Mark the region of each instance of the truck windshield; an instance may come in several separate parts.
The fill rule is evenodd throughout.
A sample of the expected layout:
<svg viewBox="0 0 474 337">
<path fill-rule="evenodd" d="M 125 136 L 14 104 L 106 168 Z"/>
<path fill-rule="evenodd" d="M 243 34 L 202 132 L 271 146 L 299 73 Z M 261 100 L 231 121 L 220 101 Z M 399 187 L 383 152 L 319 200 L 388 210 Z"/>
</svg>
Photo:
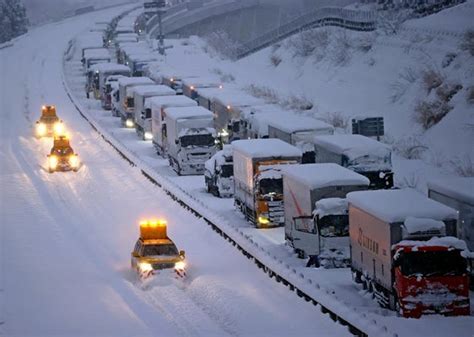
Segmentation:
<svg viewBox="0 0 474 337">
<path fill-rule="evenodd" d="M 165 245 L 145 245 L 143 248 L 143 256 L 151 256 L 166 255 L 171 256 L 178 255 L 178 252 L 176 246 L 172 244 L 167 244 Z"/>
<path fill-rule="evenodd" d="M 225 177 L 225 178 L 234 176 L 233 175 L 233 164 L 225 164 L 221 166 L 221 177 Z"/>
<path fill-rule="evenodd" d="M 283 187 L 282 178 L 264 178 L 266 179 L 262 179 L 259 181 L 259 185 L 260 193 L 263 195 L 271 194 L 272 193 L 279 194 L 283 194 Z"/>
<path fill-rule="evenodd" d="M 206 147 L 215 145 L 214 144 L 214 139 L 211 134 L 198 134 L 194 135 L 189 135 L 183 136 L 180 138 L 180 142 L 182 147 L 199 146 L 201 147 L 206 146 Z"/>
<path fill-rule="evenodd" d="M 463 275 L 462 274 L 466 273 L 467 264 L 465 259 L 461 256 L 459 251 L 455 250 L 450 251 L 438 251 L 422 252 L 422 251 L 406 253 L 402 253 L 398 258 L 401 262 L 401 271 L 403 275 L 408 276 L 420 275 L 427 276 Z"/>
<path fill-rule="evenodd" d="M 341 214 L 343 215 L 328 215 L 320 218 L 318 222 L 320 234 L 323 237 L 342 237 L 349 236 L 349 232 L 348 215 Z"/>
</svg>

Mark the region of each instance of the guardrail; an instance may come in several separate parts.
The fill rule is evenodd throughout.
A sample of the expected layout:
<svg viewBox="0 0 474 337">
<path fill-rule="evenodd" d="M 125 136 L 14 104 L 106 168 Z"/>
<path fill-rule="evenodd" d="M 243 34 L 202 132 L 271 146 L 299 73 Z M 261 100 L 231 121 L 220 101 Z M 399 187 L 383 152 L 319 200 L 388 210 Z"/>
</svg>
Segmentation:
<svg viewBox="0 0 474 337">
<path fill-rule="evenodd" d="M 242 58 L 267 47 L 292 35 L 306 29 L 321 26 L 336 26 L 358 31 L 372 31 L 376 29 L 376 12 L 370 11 L 359 11 L 333 7 L 324 7 L 316 10 L 312 12 L 298 17 L 282 25 L 277 28 L 267 32 L 252 40 L 242 44 L 235 52 L 235 58 L 238 59 Z"/>
</svg>

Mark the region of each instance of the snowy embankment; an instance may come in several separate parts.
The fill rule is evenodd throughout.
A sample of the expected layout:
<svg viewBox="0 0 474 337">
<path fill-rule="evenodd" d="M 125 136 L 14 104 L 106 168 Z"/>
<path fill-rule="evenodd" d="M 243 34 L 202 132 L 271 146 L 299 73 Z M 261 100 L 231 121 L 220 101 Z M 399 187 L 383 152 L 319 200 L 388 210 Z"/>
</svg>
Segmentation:
<svg viewBox="0 0 474 337">
<path fill-rule="evenodd" d="M 80 116 L 64 90 L 62 78 L 62 54 L 70 39 L 96 21 L 109 20 L 124 8 L 81 16 L 32 30 L 27 38 L 0 52 L 2 63 L 2 115 L 0 151 L 2 157 L 1 168 L 2 263 L 0 330 L 1 336 L 223 336 L 313 336 L 315 330 L 326 336 L 344 336 L 347 331 L 286 290 L 283 286 L 270 282 L 254 265 L 226 243 L 198 218 L 180 207 L 164 193 L 148 182 L 138 170 L 122 160 Z M 142 287 L 130 269 L 130 252 L 138 236 L 137 220 L 148 216 L 163 216 L 169 221 L 168 231 L 179 247 L 185 249 L 189 264 L 188 277 L 183 283 L 160 277 L 152 287 Z M 51 147 L 51 139 L 34 139 L 33 130 L 42 104 L 55 104 L 60 118 L 64 120 L 72 139 L 72 145 L 83 163 L 80 171 L 49 174 L 44 168 L 47 154 Z M 74 93 L 82 95 L 82 88 Z"/>
<path fill-rule="evenodd" d="M 284 244 L 283 230 L 279 229 L 264 231 L 251 228 L 233 208 L 232 201 L 215 198 L 205 193 L 203 177 L 177 177 L 169 167 L 166 160 L 156 156 L 150 142 L 139 141 L 134 131 L 121 128 L 119 121 L 107 112 L 100 109 L 98 102 L 85 99 L 82 92 L 84 78 L 80 71 L 78 60 L 65 64 L 66 79 L 79 107 L 92 121 L 108 140 L 123 151 L 146 172 L 173 194 L 177 195 L 194 209 L 216 224 L 223 231 L 248 252 L 255 256 L 271 270 L 284 276 L 304 292 L 318 300 L 322 304 L 358 326 L 376 336 L 380 336 L 384 330 L 386 335 L 413 336 L 422 336 L 428 333 L 434 336 L 445 336 L 449 331 L 458 336 L 469 336 L 473 322 L 471 317 L 448 318 L 435 316 L 423 318 L 419 320 L 408 320 L 396 317 L 395 313 L 379 308 L 369 295 L 353 284 L 348 270 L 319 270 L 304 268 L 303 261 L 297 259 L 294 255 Z M 207 75 L 212 68 L 211 63 L 199 46 L 175 41 L 174 45 L 165 61 L 167 65 L 171 63 L 177 68 L 189 68 L 189 74 Z"/>
</svg>

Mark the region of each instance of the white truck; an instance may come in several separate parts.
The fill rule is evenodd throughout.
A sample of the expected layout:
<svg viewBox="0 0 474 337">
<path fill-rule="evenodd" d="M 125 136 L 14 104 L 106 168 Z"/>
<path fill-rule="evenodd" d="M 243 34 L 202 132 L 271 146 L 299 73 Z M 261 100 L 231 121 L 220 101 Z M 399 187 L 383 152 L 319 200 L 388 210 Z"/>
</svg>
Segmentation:
<svg viewBox="0 0 474 337">
<path fill-rule="evenodd" d="M 387 145 L 368 137 L 360 135 L 343 134 L 339 135 L 315 136 L 314 138 L 316 163 L 335 163 L 368 177 L 371 183 L 369 188 L 373 189 L 378 189 L 380 188 L 389 189 L 393 187 L 393 176 L 391 158 L 391 148 Z"/>
<path fill-rule="evenodd" d="M 144 140 L 152 140 L 151 119 L 151 109 L 144 106 L 147 98 L 159 96 L 172 96 L 176 94 L 174 90 L 166 86 L 162 85 L 145 85 L 143 86 L 135 86 L 131 88 L 130 93 L 134 98 L 134 102 L 133 113 L 135 126 L 137 134 Z"/>
<path fill-rule="evenodd" d="M 405 317 L 417 318 L 425 314 L 470 315 L 469 279 L 465 255 L 467 248 L 465 242 L 456 238 L 456 224 L 458 217 L 457 211 L 427 197 L 412 189 L 351 192 L 347 196 L 349 207 L 349 222 L 351 257 L 351 267 L 355 282 L 362 283 L 364 288 L 374 293 L 376 299 L 381 306 L 395 310 Z"/>
<path fill-rule="evenodd" d="M 182 79 L 182 90 L 184 95 L 190 98 L 197 100 L 197 89 L 210 88 L 216 88 L 223 89 L 223 85 L 221 81 L 217 78 L 213 77 L 186 77 Z"/>
<path fill-rule="evenodd" d="M 314 136 L 319 135 L 330 135 L 334 134 L 334 127 L 322 121 L 309 117 L 292 114 L 288 114 L 287 116 L 278 118 L 276 115 L 269 121 L 268 128 L 268 134 L 269 138 L 278 138 L 301 149 L 303 153 L 302 163 L 315 163 Z"/>
<path fill-rule="evenodd" d="M 242 108 L 241 115 L 241 125 L 239 135 L 240 139 L 269 138 L 268 127 L 270 121 L 276 118 L 284 118 L 291 115 L 292 117 L 293 113 L 275 104 L 264 104 L 266 105 L 251 106 Z"/>
<path fill-rule="evenodd" d="M 115 100 L 119 102 L 119 109 L 118 114 L 121 118 L 123 125 L 128 128 L 134 128 L 134 117 L 133 113 L 134 103 L 134 97 L 130 95 L 130 90 L 133 86 L 152 85 L 156 84 L 152 80 L 146 77 L 131 77 L 129 78 L 122 78 L 118 80 L 118 84 L 119 88 L 115 94 L 119 97 L 115 97 Z"/>
<path fill-rule="evenodd" d="M 115 63 L 109 62 L 111 63 L 102 63 L 96 64 L 89 68 L 87 75 L 87 93 L 89 97 L 89 92 L 93 91 L 94 98 L 102 100 L 105 99 L 105 82 L 108 77 L 112 75 L 121 75 L 126 77 L 130 76 L 130 70 L 127 66 Z"/>
<path fill-rule="evenodd" d="M 167 129 L 165 119 L 165 109 L 169 107 L 188 107 L 197 106 L 196 101 L 182 95 L 176 95 L 174 96 L 167 96 L 151 97 L 145 100 L 145 108 L 151 110 L 151 117 L 152 139 L 153 144 L 157 152 L 157 154 L 165 156 L 167 140 Z"/>
<path fill-rule="evenodd" d="M 204 171 L 204 163 L 214 155 L 216 151 L 215 137 L 216 135 L 213 126 L 213 113 L 203 107 L 195 106 L 193 107 L 169 107 L 165 109 L 165 122 L 167 130 L 167 143 L 166 148 L 169 161 L 171 166 L 176 171 L 178 175 L 191 175 L 202 174 Z"/>
<path fill-rule="evenodd" d="M 283 194 L 285 221 L 285 240 L 293 248 L 300 258 L 311 257 L 307 267 L 313 264 L 317 267 L 322 266 L 326 268 L 345 267 L 350 266 L 349 243 L 349 226 L 346 194 L 350 192 L 367 189 L 370 181 L 366 177 L 333 163 L 313 164 L 289 165 L 283 168 Z"/>
<path fill-rule="evenodd" d="M 210 159 L 205 162 L 205 171 L 204 173 L 207 192 L 212 194 L 217 197 L 225 198 L 229 198 L 233 196 L 234 190 L 233 163 L 233 154 L 232 145 L 228 144 L 224 145 L 223 149 L 215 153 Z"/>
<path fill-rule="evenodd" d="M 108 50 L 104 48 L 97 48 L 93 49 L 88 49 L 84 50 L 83 65 L 84 63 L 84 72 L 87 73 L 87 72 L 90 68 L 92 66 L 99 63 L 106 63 L 111 62 L 111 56 Z"/>
<path fill-rule="evenodd" d="M 245 216 L 246 220 L 260 228 L 283 226 L 284 222 L 283 190 L 282 173 L 282 166 L 289 164 L 300 164 L 302 155 L 301 150 L 278 139 L 252 139 L 250 140 L 239 140 L 232 142 L 233 152 L 234 178 L 234 198 L 236 206 L 240 209 Z"/>
</svg>

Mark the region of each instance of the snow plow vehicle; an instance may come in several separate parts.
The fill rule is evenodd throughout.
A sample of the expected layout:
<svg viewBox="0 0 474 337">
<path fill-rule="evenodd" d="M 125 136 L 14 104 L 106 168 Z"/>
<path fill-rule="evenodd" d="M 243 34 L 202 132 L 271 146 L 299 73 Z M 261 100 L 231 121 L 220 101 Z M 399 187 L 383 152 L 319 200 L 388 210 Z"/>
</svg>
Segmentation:
<svg viewBox="0 0 474 337">
<path fill-rule="evenodd" d="M 146 279 L 155 274 L 160 270 L 173 269 L 177 276 L 181 278 L 186 275 L 186 270 L 185 253 L 183 250 L 179 251 L 173 241 L 167 235 L 167 222 L 163 220 L 145 220 L 140 222 L 140 236 L 135 245 L 134 249 L 131 254 L 131 265 L 132 269 L 136 270 L 141 280 Z"/>
<path fill-rule="evenodd" d="M 41 111 L 41 115 L 40 119 L 36 123 L 35 130 L 35 134 L 37 138 L 47 137 L 58 136 L 63 134 L 65 130 L 63 122 L 58 118 L 56 113 L 56 109 L 54 105 L 43 105 Z"/>
<path fill-rule="evenodd" d="M 77 172 L 80 166 L 80 162 L 77 154 L 75 153 L 70 145 L 69 137 L 62 135 L 54 138 L 54 143 L 51 152 L 48 156 L 48 170 L 50 174 L 57 171 L 71 171 Z"/>
</svg>

